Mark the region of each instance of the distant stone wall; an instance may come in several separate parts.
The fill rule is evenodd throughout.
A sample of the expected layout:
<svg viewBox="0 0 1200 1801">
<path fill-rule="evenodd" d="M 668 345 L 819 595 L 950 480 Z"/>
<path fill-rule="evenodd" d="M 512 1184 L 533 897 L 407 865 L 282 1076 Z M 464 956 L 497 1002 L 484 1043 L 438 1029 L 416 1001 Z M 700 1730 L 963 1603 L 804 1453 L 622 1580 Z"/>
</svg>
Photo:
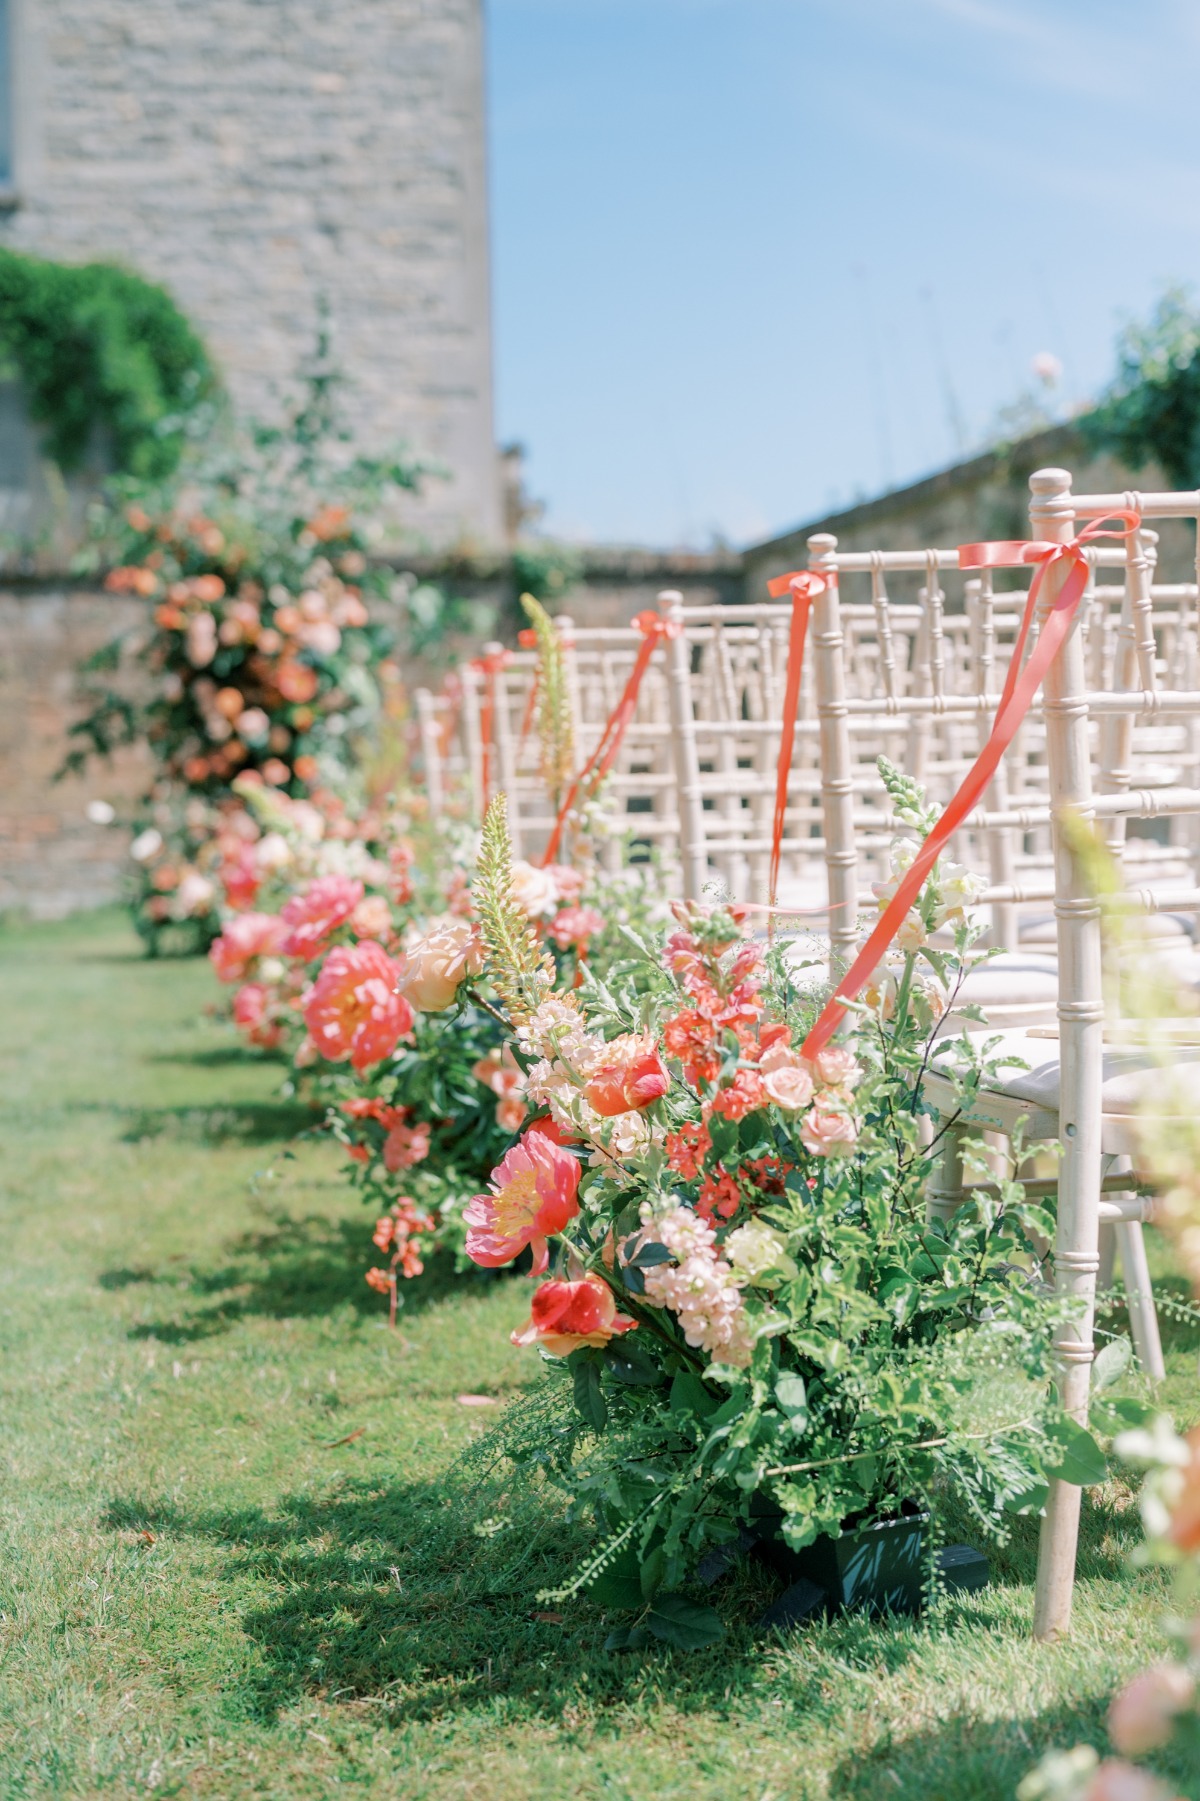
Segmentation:
<svg viewBox="0 0 1200 1801">
<path fill-rule="evenodd" d="M 59 260 L 117 259 L 166 286 L 199 328 L 243 407 L 267 415 L 316 341 L 319 301 L 328 302 L 336 360 L 347 376 L 346 408 L 364 445 L 376 448 L 402 438 L 449 466 L 451 479 L 434 483 L 410 515 L 437 542 L 502 542 L 500 471 L 493 440 L 481 0 L 11 0 L 15 114 L 14 207 L 0 219 L 0 242 Z"/>
<path fill-rule="evenodd" d="M 125 813 L 149 780 L 150 762 L 143 749 L 120 753 L 111 764 L 96 763 L 85 776 L 55 783 L 53 777 L 68 748 L 68 725 L 78 715 L 76 665 L 118 632 L 134 626 L 142 617 L 142 603 L 67 584 L 39 583 L 0 591 L 0 909 L 49 918 L 116 899 L 126 858 L 127 833 L 88 821 L 87 802 L 103 798 Z"/>
<path fill-rule="evenodd" d="M 985 539 L 1015 539 L 1029 536 L 1029 474 L 1042 467 L 1062 467 L 1071 472 L 1076 493 L 1122 493 L 1130 489 L 1161 490 L 1171 486 L 1155 466 L 1134 473 L 1110 456 L 1093 454 L 1075 427 L 1063 426 L 1032 435 L 1007 450 L 991 452 L 955 466 L 918 483 L 805 525 L 745 552 L 746 598 L 763 599 L 771 577 L 808 564 L 807 538 L 817 533 L 833 533 L 843 551 L 942 548 Z M 1164 521 L 1159 528 L 1158 569 L 1162 580 L 1195 581 L 1195 534 L 1184 521 Z"/>
</svg>

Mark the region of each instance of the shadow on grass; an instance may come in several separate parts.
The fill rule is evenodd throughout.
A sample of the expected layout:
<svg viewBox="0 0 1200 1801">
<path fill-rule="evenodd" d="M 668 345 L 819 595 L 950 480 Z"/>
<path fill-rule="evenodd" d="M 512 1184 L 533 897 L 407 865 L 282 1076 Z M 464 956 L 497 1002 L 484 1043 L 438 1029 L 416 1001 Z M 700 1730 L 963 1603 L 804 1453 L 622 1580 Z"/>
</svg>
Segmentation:
<svg viewBox="0 0 1200 1801">
<path fill-rule="evenodd" d="M 348 1308 L 363 1318 L 385 1319 L 387 1302 L 365 1284 L 365 1271 L 377 1258 L 371 1240 L 372 1218 L 364 1208 L 361 1218 L 333 1220 L 321 1215 L 275 1215 L 268 1226 L 242 1234 L 228 1245 L 223 1262 L 211 1267 L 193 1267 L 182 1282 L 173 1271 L 170 1278 L 186 1298 L 171 1316 L 132 1327 L 130 1337 L 178 1345 L 209 1338 L 248 1318 L 287 1319 L 316 1317 Z M 403 1284 L 401 1322 L 451 1294 L 483 1293 L 505 1275 L 482 1271 L 456 1274 L 449 1256 L 431 1258 L 423 1275 Z M 152 1271 L 119 1269 L 100 1275 L 99 1286 L 116 1290 L 136 1282 L 163 1280 Z"/>
<path fill-rule="evenodd" d="M 302 1103 L 282 1100 L 245 1103 L 219 1104 L 209 1107 L 184 1106 L 127 1110 L 120 1142 L 133 1143 L 165 1137 L 183 1143 L 211 1145 L 233 1142 L 247 1144 L 287 1143 L 313 1127 L 316 1122 L 313 1110 Z"/>
<path fill-rule="evenodd" d="M 140 1060 L 145 1064 L 205 1068 L 270 1066 L 282 1072 L 287 1066 L 282 1058 L 241 1042 L 230 1043 L 184 1051 L 145 1053 Z"/>
<path fill-rule="evenodd" d="M 193 1511 L 171 1499 L 113 1498 L 103 1519 L 108 1529 L 203 1541 L 221 1548 L 224 1578 L 254 1596 L 240 1623 L 259 1653 L 238 1703 L 265 1721 L 310 1695 L 349 1706 L 369 1706 L 381 1726 L 495 1709 L 573 1731 L 572 1715 L 608 1709 L 625 1721 L 668 1700 L 675 1712 L 756 1715 L 777 1732 L 781 1704 L 802 1721 L 829 1721 L 845 1709 L 830 1692 L 847 1674 L 864 1678 L 862 1707 L 870 1707 L 870 1681 L 895 1674 L 938 1642 L 959 1644 L 986 1684 L 989 1643 L 1024 1632 L 1033 1578 L 1035 1531 L 1012 1549 L 1026 1595 L 1017 1601 L 1002 1592 L 946 1601 L 929 1620 L 870 1620 L 859 1614 L 769 1637 L 754 1625 L 778 1582 L 751 1559 L 709 1594 L 727 1626 L 724 1643 L 686 1655 L 658 1646 L 629 1655 L 603 1651 L 607 1631 L 625 1620 L 576 1599 L 546 1599 L 595 1549 L 595 1539 L 582 1525 L 568 1523 L 551 1495 L 486 1471 L 470 1482 L 461 1469 L 434 1481 L 406 1483 L 339 1478 L 336 1490 L 285 1494 L 276 1507 Z M 1043 1746 L 1093 1737 L 1104 1702 L 1085 1693 L 1077 1706 L 1002 1727 L 954 1695 L 947 1702 L 963 1714 L 935 1733 L 887 1744 L 838 1769 L 832 1795 L 855 1798 L 893 1793 L 968 1801 L 1010 1795 Z M 1105 1519 L 1085 1515 L 1085 1545 L 1108 1534 Z"/>
</svg>

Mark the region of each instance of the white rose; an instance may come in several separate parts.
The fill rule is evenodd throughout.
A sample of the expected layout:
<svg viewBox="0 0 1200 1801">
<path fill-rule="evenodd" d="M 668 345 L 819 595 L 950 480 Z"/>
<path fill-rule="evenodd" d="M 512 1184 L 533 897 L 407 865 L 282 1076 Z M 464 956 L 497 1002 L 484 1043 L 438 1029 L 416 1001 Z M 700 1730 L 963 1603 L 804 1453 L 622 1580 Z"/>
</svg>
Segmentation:
<svg viewBox="0 0 1200 1801">
<path fill-rule="evenodd" d="M 279 832 L 269 832 L 254 846 L 254 856 L 257 867 L 264 872 L 272 872 L 284 869 L 293 861 L 293 853 L 285 838 Z"/>
<path fill-rule="evenodd" d="M 87 819 L 92 823 L 98 825 L 107 825 L 112 823 L 115 817 L 115 810 L 111 804 L 103 800 L 93 800 L 88 802 L 85 810 Z"/>
<path fill-rule="evenodd" d="M 724 1246 L 725 1254 L 736 1271 L 752 1285 L 763 1281 L 765 1277 L 789 1276 L 796 1274 L 796 1265 L 788 1254 L 784 1238 L 761 1220 L 753 1220 L 729 1235 Z"/>
</svg>

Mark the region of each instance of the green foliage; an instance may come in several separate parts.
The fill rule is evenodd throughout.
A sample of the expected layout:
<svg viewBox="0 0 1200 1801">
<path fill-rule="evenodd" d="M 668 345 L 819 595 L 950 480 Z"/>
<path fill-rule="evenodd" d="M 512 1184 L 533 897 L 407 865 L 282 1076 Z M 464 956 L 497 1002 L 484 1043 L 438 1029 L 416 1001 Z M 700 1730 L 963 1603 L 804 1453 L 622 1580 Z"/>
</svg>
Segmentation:
<svg viewBox="0 0 1200 1801">
<path fill-rule="evenodd" d="M 1200 485 L 1200 316 L 1185 290 L 1173 287 L 1163 295 L 1146 325 L 1130 324 L 1118 344 L 1118 374 L 1098 408 L 1081 420 L 1081 429 L 1095 448 L 1113 451 L 1136 470 L 1152 460 L 1159 464 L 1173 487 L 1187 489 Z"/>
<path fill-rule="evenodd" d="M 107 262 L 71 267 L 0 248 L 0 355 L 20 374 L 34 419 L 46 427 L 49 452 L 67 470 L 81 462 L 97 425 L 109 433 L 118 468 L 138 477 L 157 478 L 170 474 L 178 462 L 184 441 L 183 414 L 216 393 L 216 379 L 201 341 L 164 289 Z"/>
<path fill-rule="evenodd" d="M 535 544 L 519 544 L 512 552 L 512 572 L 518 598 L 522 600 L 526 593 L 542 603 L 560 603 L 582 577 L 582 563 L 578 553 L 566 546 L 539 543 Z"/>
</svg>

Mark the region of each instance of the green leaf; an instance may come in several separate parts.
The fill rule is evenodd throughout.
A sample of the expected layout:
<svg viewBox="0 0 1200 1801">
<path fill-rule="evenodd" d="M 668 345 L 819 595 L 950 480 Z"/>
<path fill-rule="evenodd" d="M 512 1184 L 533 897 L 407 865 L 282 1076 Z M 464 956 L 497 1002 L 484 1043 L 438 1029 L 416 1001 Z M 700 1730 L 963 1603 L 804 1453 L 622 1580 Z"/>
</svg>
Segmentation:
<svg viewBox="0 0 1200 1801">
<path fill-rule="evenodd" d="M 600 1369 L 596 1361 L 588 1359 L 575 1365 L 573 1375 L 575 1406 L 582 1418 L 597 1432 L 602 1432 L 607 1422 L 607 1410 L 602 1393 Z"/>
<path fill-rule="evenodd" d="M 1097 1397 L 1092 1402 L 1089 1411 L 1089 1424 L 1096 1430 L 1111 1436 L 1132 1427 L 1144 1426 L 1152 1416 L 1153 1409 L 1144 1403 L 1132 1397 L 1109 1398 Z"/>
<path fill-rule="evenodd" d="M 604 1650 L 612 1652 L 641 1649 L 646 1645 L 649 1635 L 643 1625 L 616 1629 L 604 1641 Z"/>
<path fill-rule="evenodd" d="M 612 1340 L 606 1348 L 603 1354 L 606 1367 L 616 1379 L 630 1386 L 657 1387 L 664 1379 L 663 1372 L 648 1351 L 637 1344 L 621 1340 Z"/>
<path fill-rule="evenodd" d="M 1097 1355 L 1092 1365 L 1091 1384 L 1093 1394 L 1113 1385 L 1128 1369 L 1132 1360 L 1132 1347 L 1128 1337 L 1122 1336 L 1114 1339 L 1103 1347 Z"/>
<path fill-rule="evenodd" d="M 699 1376 L 688 1370 L 680 1370 L 674 1377 L 670 1391 L 669 1404 L 672 1412 L 680 1413 L 689 1412 L 702 1421 L 709 1419 L 724 1403 L 707 1389 Z"/>
<path fill-rule="evenodd" d="M 809 1412 L 806 1387 L 802 1377 L 793 1373 L 786 1373 L 779 1376 L 775 1385 L 776 1400 L 787 1418 L 792 1434 L 800 1435 L 809 1423 Z"/>
<path fill-rule="evenodd" d="M 703 1648 L 717 1643 L 724 1637 L 724 1630 L 716 1611 L 707 1605 L 693 1602 L 680 1594 L 666 1593 L 657 1597 L 644 1622 L 646 1628 L 656 1637 L 677 1648 L 687 1650 Z"/>
<path fill-rule="evenodd" d="M 1057 1463 L 1049 1467 L 1047 1472 L 1050 1476 L 1076 1486 L 1089 1486 L 1107 1479 L 1108 1469 L 1104 1454 L 1091 1433 L 1067 1416 L 1052 1423 L 1048 1431 L 1048 1437 L 1061 1451 L 1062 1455 Z"/>
<path fill-rule="evenodd" d="M 673 1254 L 666 1246 L 655 1241 L 651 1241 L 642 1245 L 634 1256 L 628 1260 L 627 1267 L 643 1270 L 654 1267 L 673 1260 Z"/>
</svg>

